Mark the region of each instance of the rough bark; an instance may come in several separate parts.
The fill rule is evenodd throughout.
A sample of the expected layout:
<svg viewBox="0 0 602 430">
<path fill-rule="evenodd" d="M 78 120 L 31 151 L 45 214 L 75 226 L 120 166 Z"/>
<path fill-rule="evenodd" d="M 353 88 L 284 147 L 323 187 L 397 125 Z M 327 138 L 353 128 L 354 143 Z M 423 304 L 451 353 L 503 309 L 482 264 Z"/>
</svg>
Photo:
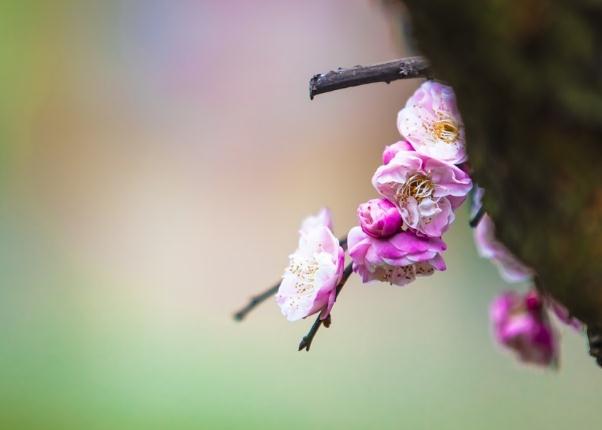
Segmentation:
<svg viewBox="0 0 602 430">
<path fill-rule="evenodd" d="M 412 21 L 412 29 L 418 49 L 428 58 L 433 75 L 454 86 L 465 123 L 468 149 L 475 180 L 487 190 L 484 203 L 496 224 L 498 236 L 514 253 L 538 271 L 538 285 L 568 307 L 571 313 L 588 324 L 602 326 L 602 119 L 602 2 L 594 0 L 538 0 L 510 1 L 486 0 L 404 0 Z"/>
</svg>

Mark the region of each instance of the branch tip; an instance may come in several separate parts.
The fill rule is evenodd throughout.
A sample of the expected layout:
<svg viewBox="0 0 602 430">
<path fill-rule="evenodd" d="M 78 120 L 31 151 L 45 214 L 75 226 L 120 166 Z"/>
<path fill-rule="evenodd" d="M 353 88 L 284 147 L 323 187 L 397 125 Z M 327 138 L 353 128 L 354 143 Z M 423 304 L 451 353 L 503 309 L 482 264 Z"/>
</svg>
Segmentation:
<svg viewBox="0 0 602 430">
<path fill-rule="evenodd" d="M 428 62 L 422 57 L 417 56 L 415 57 L 408 57 L 379 64 L 367 66 L 357 66 L 345 69 L 341 68 L 324 73 L 314 75 L 309 82 L 309 96 L 312 101 L 315 95 L 350 87 L 379 82 L 383 82 L 388 84 L 393 81 L 401 79 L 420 78 L 429 78 L 431 75 Z"/>
</svg>

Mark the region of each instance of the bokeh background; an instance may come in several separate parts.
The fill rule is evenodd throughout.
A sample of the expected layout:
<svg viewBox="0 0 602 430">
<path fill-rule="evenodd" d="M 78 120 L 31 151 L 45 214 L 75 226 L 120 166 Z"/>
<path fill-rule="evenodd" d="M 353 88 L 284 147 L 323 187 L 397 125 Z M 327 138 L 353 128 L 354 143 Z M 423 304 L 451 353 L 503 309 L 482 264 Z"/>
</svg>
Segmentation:
<svg viewBox="0 0 602 430">
<path fill-rule="evenodd" d="M 563 328 L 561 367 L 558 372 L 523 368 L 491 343 L 487 317 L 488 302 L 505 286 L 492 265 L 476 256 L 464 209 L 448 236 L 447 271 L 402 289 L 379 284 L 364 286 L 353 278 L 335 306 L 332 327 L 319 333 L 309 354 L 295 349 L 311 322 L 288 323 L 270 301 L 239 325 L 230 318 L 233 311 L 278 278 L 296 244 L 299 220 L 327 204 L 333 211 L 338 235 L 354 225 L 356 204 L 375 195 L 369 182 L 384 146 L 398 139 L 394 117 L 418 81 L 366 86 L 308 99 L 308 77 L 331 68 L 384 61 L 407 54 L 396 21 L 373 0 L 246 1 L 142 0 L 121 1 L 1 0 L 0 4 L 0 426 L 4 429 L 470 429 L 598 428 L 602 415 L 600 404 L 602 373 L 587 355 L 585 338 Z"/>
</svg>

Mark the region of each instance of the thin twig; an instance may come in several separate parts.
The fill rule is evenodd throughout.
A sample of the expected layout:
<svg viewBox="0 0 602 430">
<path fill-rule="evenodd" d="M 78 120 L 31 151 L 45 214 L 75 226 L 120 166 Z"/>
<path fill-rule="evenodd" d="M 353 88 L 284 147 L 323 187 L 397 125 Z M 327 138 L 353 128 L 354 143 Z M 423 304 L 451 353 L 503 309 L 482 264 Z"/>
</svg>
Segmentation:
<svg viewBox="0 0 602 430">
<path fill-rule="evenodd" d="M 280 285 L 281 281 L 263 292 L 251 297 L 251 298 L 247 305 L 235 313 L 233 317 L 237 321 L 241 321 L 245 318 L 247 314 L 260 304 L 272 296 L 276 294 Z M 339 239 L 339 244 L 345 251 L 347 248 L 347 237 Z"/>
<path fill-rule="evenodd" d="M 345 88 L 372 83 L 381 82 L 389 83 L 395 80 L 403 79 L 429 77 L 429 63 L 422 57 L 417 56 L 415 57 L 408 57 L 384 63 L 368 66 L 356 66 L 352 68 L 340 68 L 336 70 L 325 73 L 315 75 L 310 79 L 309 88 L 310 99 L 313 99 L 316 95 Z"/>
<path fill-rule="evenodd" d="M 343 238 L 339 239 L 339 244 L 343 249 L 345 252 L 347 249 L 347 236 L 346 236 Z"/>
<path fill-rule="evenodd" d="M 322 320 L 318 314 L 318 316 L 308 332 L 302 339 L 298 347 L 298 352 L 304 349 L 308 352 L 312 343 L 313 339 L 321 325 L 323 324 L 327 327 L 329 327 L 331 322 L 330 314 L 326 319 Z M 352 264 L 350 264 L 345 267 L 342 278 L 338 285 L 336 289 L 336 293 L 335 298 L 338 296 L 346 282 L 350 276 L 352 272 Z"/>
<path fill-rule="evenodd" d="M 272 296 L 277 292 L 281 282 L 279 282 L 265 291 L 257 295 L 252 297 L 248 304 L 243 308 L 234 314 L 234 319 L 238 321 L 242 321 L 250 311 L 263 302 Z"/>
<path fill-rule="evenodd" d="M 469 226 L 472 228 L 476 228 L 479 223 L 485 214 L 486 213 L 485 209 L 482 205 L 474 216 L 469 222 Z"/>
<path fill-rule="evenodd" d="M 587 333 L 589 344 L 590 349 L 589 350 L 590 355 L 595 358 L 598 365 L 602 367 L 602 330 L 600 326 L 592 326 L 587 326 Z"/>
</svg>

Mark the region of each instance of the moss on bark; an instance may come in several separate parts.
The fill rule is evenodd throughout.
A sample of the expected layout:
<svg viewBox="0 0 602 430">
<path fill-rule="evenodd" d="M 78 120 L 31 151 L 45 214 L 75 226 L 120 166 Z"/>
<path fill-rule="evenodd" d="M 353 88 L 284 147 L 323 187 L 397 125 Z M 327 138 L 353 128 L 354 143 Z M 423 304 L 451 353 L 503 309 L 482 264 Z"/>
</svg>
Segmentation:
<svg viewBox="0 0 602 430">
<path fill-rule="evenodd" d="M 586 323 L 602 325 L 602 127 L 602 2 L 594 0 L 535 0 L 513 1 L 491 0 L 405 0 L 418 48 L 430 60 L 435 76 L 454 87 L 465 122 L 469 154 L 476 181 L 487 189 L 484 205 L 495 221 L 499 238 L 514 252 L 538 271 L 538 285 L 567 306 L 572 313 Z"/>
</svg>

